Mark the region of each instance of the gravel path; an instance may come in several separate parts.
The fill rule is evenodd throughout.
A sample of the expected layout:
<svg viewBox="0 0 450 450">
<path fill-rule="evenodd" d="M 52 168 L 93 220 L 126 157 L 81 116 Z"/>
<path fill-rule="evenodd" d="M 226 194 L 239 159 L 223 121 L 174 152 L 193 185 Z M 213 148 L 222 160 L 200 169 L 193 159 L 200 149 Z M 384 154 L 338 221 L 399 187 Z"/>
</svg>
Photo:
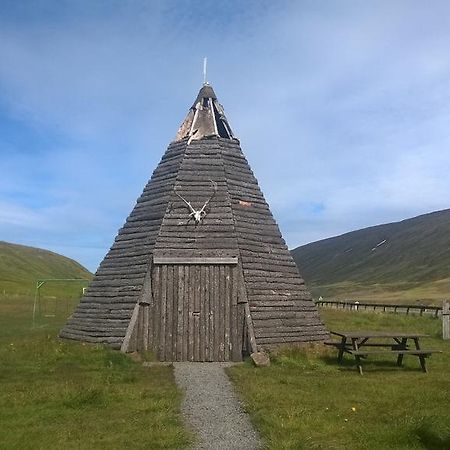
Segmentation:
<svg viewBox="0 0 450 450">
<path fill-rule="evenodd" d="M 175 378 L 179 387 L 185 391 L 185 397 L 182 408 L 184 418 L 188 425 L 196 431 L 198 441 L 195 449 L 227 450 L 240 449 L 250 450 L 263 448 L 258 435 L 252 426 L 247 415 L 242 410 L 232 384 L 225 373 L 224 368 L 232 365 L 232 363 L 207 363 L 175 362 L 174 367 Z"/>
</svg>

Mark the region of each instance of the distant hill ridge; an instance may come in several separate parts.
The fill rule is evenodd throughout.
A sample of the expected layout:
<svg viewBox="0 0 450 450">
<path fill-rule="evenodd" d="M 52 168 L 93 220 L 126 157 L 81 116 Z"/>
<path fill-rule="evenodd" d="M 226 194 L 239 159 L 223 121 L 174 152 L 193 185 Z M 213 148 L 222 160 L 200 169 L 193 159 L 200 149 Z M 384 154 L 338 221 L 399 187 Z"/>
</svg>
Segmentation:
<svg viewBox="0 0 450 450">
<path fill-rule="evenodd" d="M 4 292 L 8 294 L 30 294 L 33 290 L 35 285 L 36 279 L 49 278 L 75 278 L 92 279 L 92 274 L 77 262 L 69 258 L 47 250 L 15 244 L 0 241 L 0 295 Z"/>
<path fill-rule="evenodd" d="M 450 208 L 400 221 L 366 228 L 301 246 L 291 251 L 298 266 L 307 283 L 313 286 L 321 286 L 347 282 L 353 282 L 361 284 L 394 283 L 408 282 L 421 283 L 450 278 Z"/>
</svg>

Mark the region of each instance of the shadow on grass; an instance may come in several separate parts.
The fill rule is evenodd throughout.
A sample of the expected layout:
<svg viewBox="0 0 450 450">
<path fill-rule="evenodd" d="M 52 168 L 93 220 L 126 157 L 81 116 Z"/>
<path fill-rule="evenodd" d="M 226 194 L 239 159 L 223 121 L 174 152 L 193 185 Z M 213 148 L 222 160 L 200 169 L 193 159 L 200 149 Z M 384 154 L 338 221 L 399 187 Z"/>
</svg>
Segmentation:
<svg viewBox="0 0 450 450">
<path fill-rule="evenodd" d="M 76 390 L 67 394 L 65 399 L 63 401 L 63 405 L 69 408 L 76 409 L 80 409 L 88 407 L 93 407 L 97 408 L 106 406 L 106 398 L 103 389 L 95 388 L 91 388 L 87 389 L 83 388 L 76 389 Z"/>
<path fill-rule="evenodd" d="M 363 359 L 362 362 L 363 371 L 373 372 L 373 373 L 398 371 L 407 372 L 417 372 L 422 373 L 419 363 L 417 368 L 410 366 L 398 366 L 396 360 L 375 360 Z M 319 358 L 328 366 L 333 366 L 339 370 L 344 372 L 351 371 L 357 371 L 356 362 L 354 358 L 345 358 L 339 363 L 337 360 L 336 356 L 328 355 L 324 355 Z"/>
<path fill-rule="evenodd" d="M 444 431 L 444 436 L 438 432 L 433 430 L 433 424 L 429 423 L 423 423 L 415 429 L 415 433 L 420 442 L 426 450 L 441 450 L 450 449 L 450 428 Z"/>
</svg>

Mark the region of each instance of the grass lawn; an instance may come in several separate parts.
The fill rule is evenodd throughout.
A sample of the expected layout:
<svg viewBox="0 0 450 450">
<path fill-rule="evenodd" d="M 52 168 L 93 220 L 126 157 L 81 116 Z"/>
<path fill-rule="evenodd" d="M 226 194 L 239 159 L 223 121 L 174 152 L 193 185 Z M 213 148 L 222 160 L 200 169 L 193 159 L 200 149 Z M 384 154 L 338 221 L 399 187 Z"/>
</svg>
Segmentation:
<svg viewBox="0 0 450 450">
<path fill-rule="evenodd" d="M 287 350 L 272 357 L 272 365 L 267 368 L 255 368 L 249 363 L 229 368 L 228 372 L 241 395 L 256 427 L 261 433 L 269 449 L 422 449 L 450 449 L 450 341 L 440 341 L 441 321 L 433 318 L 332 310 L 323 309 L 321 314 L 329 329 L 376 329 L 422 331 L 432 336 L 421 343 L 424 348 L 442 349 L 445 353 L 433 355 L 427 362 L 429 374 L 421 373 L 417 357 L 405 356 L 403 368 L 398 368 L 394 362 L 372 357 L 363 363 L 364 376 L 359 375 L 350 357 L 342 367 L 336 363 L 336 351 L 311 349 L 307 350 Z"/>
<path fill-rule="evenodd" d="M 56 337 L 62 321 L 56 317 L 44 327 L 31 330 L 31 298 L 1 296 L 0 304 L 0 449 L 63 449 L 185 448 L 192 437 L 183 429 L 179 415 L 179 408 L 182 397 L 175 385 L 172 369 L 168 367 L 144 368 L 123 354 L 101 347 L 63 341 Z"/>
<path fill-rule="evenodd" d="M 367 302 L 392 303 L 405 304 L 420 304 L 442 306 L 442 301 L 447 298 L 450 291 L 450 278 L 443 279 L 427 282 L 405 282 L 374 284 L 360 284 L 353 282 L 342 282 L 334 284 L 319 286 L 310 285 L 311 290 L 315 298 L 323 297 L 327 299 L 347 300 Z"/>
</svg>

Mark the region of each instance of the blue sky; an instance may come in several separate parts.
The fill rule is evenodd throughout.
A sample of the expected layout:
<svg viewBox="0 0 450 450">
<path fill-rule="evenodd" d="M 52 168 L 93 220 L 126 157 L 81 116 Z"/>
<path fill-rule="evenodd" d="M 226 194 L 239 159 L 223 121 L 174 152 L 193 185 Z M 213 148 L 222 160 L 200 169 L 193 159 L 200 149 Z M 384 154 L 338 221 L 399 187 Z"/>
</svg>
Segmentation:
<svg viewBox="0 0 450 450">
<path fill-rule="evenodd" d="M 202 57 L 208 55 L 208 76 L 279 223 L 289 247 L 373 225 L 450 207 L 450 3 L 446 1 L 228 1 L 82 1 L 17 1 L 0 0 L 0 239 L 50 249 L 74 258 L 95 271 L 177 129 L 202 84 Z"/>
</svg>

